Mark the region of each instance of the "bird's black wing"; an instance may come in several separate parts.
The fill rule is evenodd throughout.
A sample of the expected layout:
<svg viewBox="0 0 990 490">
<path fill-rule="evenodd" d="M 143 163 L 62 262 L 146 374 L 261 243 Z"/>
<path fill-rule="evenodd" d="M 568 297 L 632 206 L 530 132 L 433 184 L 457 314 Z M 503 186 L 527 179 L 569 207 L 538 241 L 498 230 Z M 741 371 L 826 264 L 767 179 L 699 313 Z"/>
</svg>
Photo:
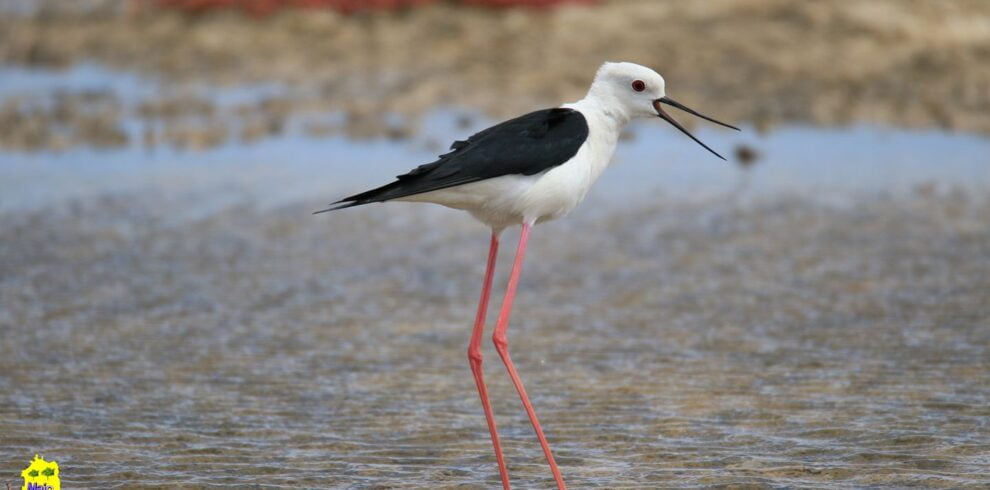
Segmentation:
<svg viewBox="0 0 990 490">
<path fill-rule="evenodd" d="M 443 154 L 434 162 L 422 165 L 402 175 L 397 176 L 397 180 L 387 185 L 351 196 L 331 204 L 330 208 L 318 212 L 328 211 L 376 202 L 381 202 L 507 175 L 534 175 L 564 163 L 575 155 L 588 136 L 588 125 L 583 115 L 574 109 L 555 108 L 537 111 L 503 122 L 475 134 L 467 139 L 453 142 L 450 153 Z"/>
</svg>

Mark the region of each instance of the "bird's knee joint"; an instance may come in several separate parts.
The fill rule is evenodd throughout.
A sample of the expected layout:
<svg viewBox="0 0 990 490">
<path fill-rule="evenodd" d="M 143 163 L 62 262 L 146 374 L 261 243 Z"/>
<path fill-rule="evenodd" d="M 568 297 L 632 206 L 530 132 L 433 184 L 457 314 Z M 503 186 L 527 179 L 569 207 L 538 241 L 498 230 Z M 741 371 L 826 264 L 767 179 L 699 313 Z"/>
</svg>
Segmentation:
<svg viewBox="0 0 990 490">
<path fill-rule="evenodd" d="M 500 352 L 504 352 L 508 350 L 508 342 L 506 337 L 502 336 L 495 335 L 492 339 L 496 349 Z"/>
<path fill-rule="evenodd" d="M 467 354 L 469 361 L 473 365 L 481 365 L 483 360 L 483 356 L 481 350 L 477 349 L 469 348 Z"/>
</svg>

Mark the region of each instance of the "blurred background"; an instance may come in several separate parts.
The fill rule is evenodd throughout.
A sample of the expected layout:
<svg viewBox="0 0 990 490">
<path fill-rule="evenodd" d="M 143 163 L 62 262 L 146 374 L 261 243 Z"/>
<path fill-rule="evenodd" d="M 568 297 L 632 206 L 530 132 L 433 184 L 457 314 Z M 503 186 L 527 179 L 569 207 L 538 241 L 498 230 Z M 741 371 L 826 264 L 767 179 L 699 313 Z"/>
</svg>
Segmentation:
<svg viewBox="0 0 990 490">
<path fill-rule="evenodd" d="M 386 204 L 315 217 L 310 212 L 434 158 L 452 142 L 516 114 L 580 99 L 603 61 L 631 61 L 653 67 L 667 79 L 667 94 L 695 109 L 744 128 L 740 134 L 674 115 L 731 161 L 721 162 L 659 120 L 631 124 L 608 171 L 570 218 L 537 228 L 508 338 L 567 481 L 575 487 L 986 487 L 990 479 L 990 87 L 990 3 L 978 0 L 713 1 L 591 0 L 0 0 L 0 482 L 14 483 L 35 452 L 59 463 L 66 488 L 149 487 L 437 488 L 498 486 L 498 473 L 464 353 L 484 265 L 488 232 L 463 213 L 424 205 Z M 510 384 L 491 352 L 486 367 L 513 481 L 522 488 L 548 487 L 552 479 Z"/>
</svg>

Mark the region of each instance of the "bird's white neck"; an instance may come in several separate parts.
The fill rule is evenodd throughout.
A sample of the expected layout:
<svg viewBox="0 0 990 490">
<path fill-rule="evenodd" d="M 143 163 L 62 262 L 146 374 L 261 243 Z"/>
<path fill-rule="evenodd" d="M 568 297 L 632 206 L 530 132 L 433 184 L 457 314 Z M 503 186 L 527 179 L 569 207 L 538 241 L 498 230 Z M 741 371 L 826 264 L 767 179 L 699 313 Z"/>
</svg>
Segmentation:
<svg viewBox="0 0 990 490">
<path fill-rule="evenodd" d="M 631 118 L 623 108 L 621 104 L 616 104 L 609 100 L 608 94 L 597 91 L 592 87 L 586 97 L 581 100 L 562 106 L 578 110 L 584 115 L 589 126 L 589 142 L 594 146 L 596 151 L 604 161 L 600 163 L 603 167 L 608 165 L 622 131 Z"/>
<path fill-rule="evenodd" d="M 605 126 L 603 129 L 613 132 L 617 136 L 631 119 L 623 104 L 609 91 L 599 88 L 595 83 L 584 98 L 574 103 L 567 105 L 579 110 L 587 116 L 597 116 Z"/>
</svg>

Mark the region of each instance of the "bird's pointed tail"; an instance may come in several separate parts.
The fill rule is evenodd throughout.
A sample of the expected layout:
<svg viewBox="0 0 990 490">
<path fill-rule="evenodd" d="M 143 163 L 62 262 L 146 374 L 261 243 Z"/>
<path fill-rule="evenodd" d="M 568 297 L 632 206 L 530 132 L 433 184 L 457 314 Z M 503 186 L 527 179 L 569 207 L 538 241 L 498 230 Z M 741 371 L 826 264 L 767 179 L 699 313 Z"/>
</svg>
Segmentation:
<svg viewBox="0 0 990 490">
<path fill-rule="evenodd" d="M 315 215 L 337 210 L 343 209 L 359 205 L 364 203 L 354 201 L 350 202 L 340 201 L 336 201 L 338 202 L 331 203 L 329 207 L 321 210 L 314 211 L 312 214 Z"/>
<path fill-rule="evenodd" d="M 397 181 L 374 189 L 350 196 L 330 204 L 328 208 L 316 211 L 312 214 L 319 214 L 342 209 L 373 203 L 384 202 L 404 195 L 393 192 L 402 184 L 402 181 Z"/>
</svg>

